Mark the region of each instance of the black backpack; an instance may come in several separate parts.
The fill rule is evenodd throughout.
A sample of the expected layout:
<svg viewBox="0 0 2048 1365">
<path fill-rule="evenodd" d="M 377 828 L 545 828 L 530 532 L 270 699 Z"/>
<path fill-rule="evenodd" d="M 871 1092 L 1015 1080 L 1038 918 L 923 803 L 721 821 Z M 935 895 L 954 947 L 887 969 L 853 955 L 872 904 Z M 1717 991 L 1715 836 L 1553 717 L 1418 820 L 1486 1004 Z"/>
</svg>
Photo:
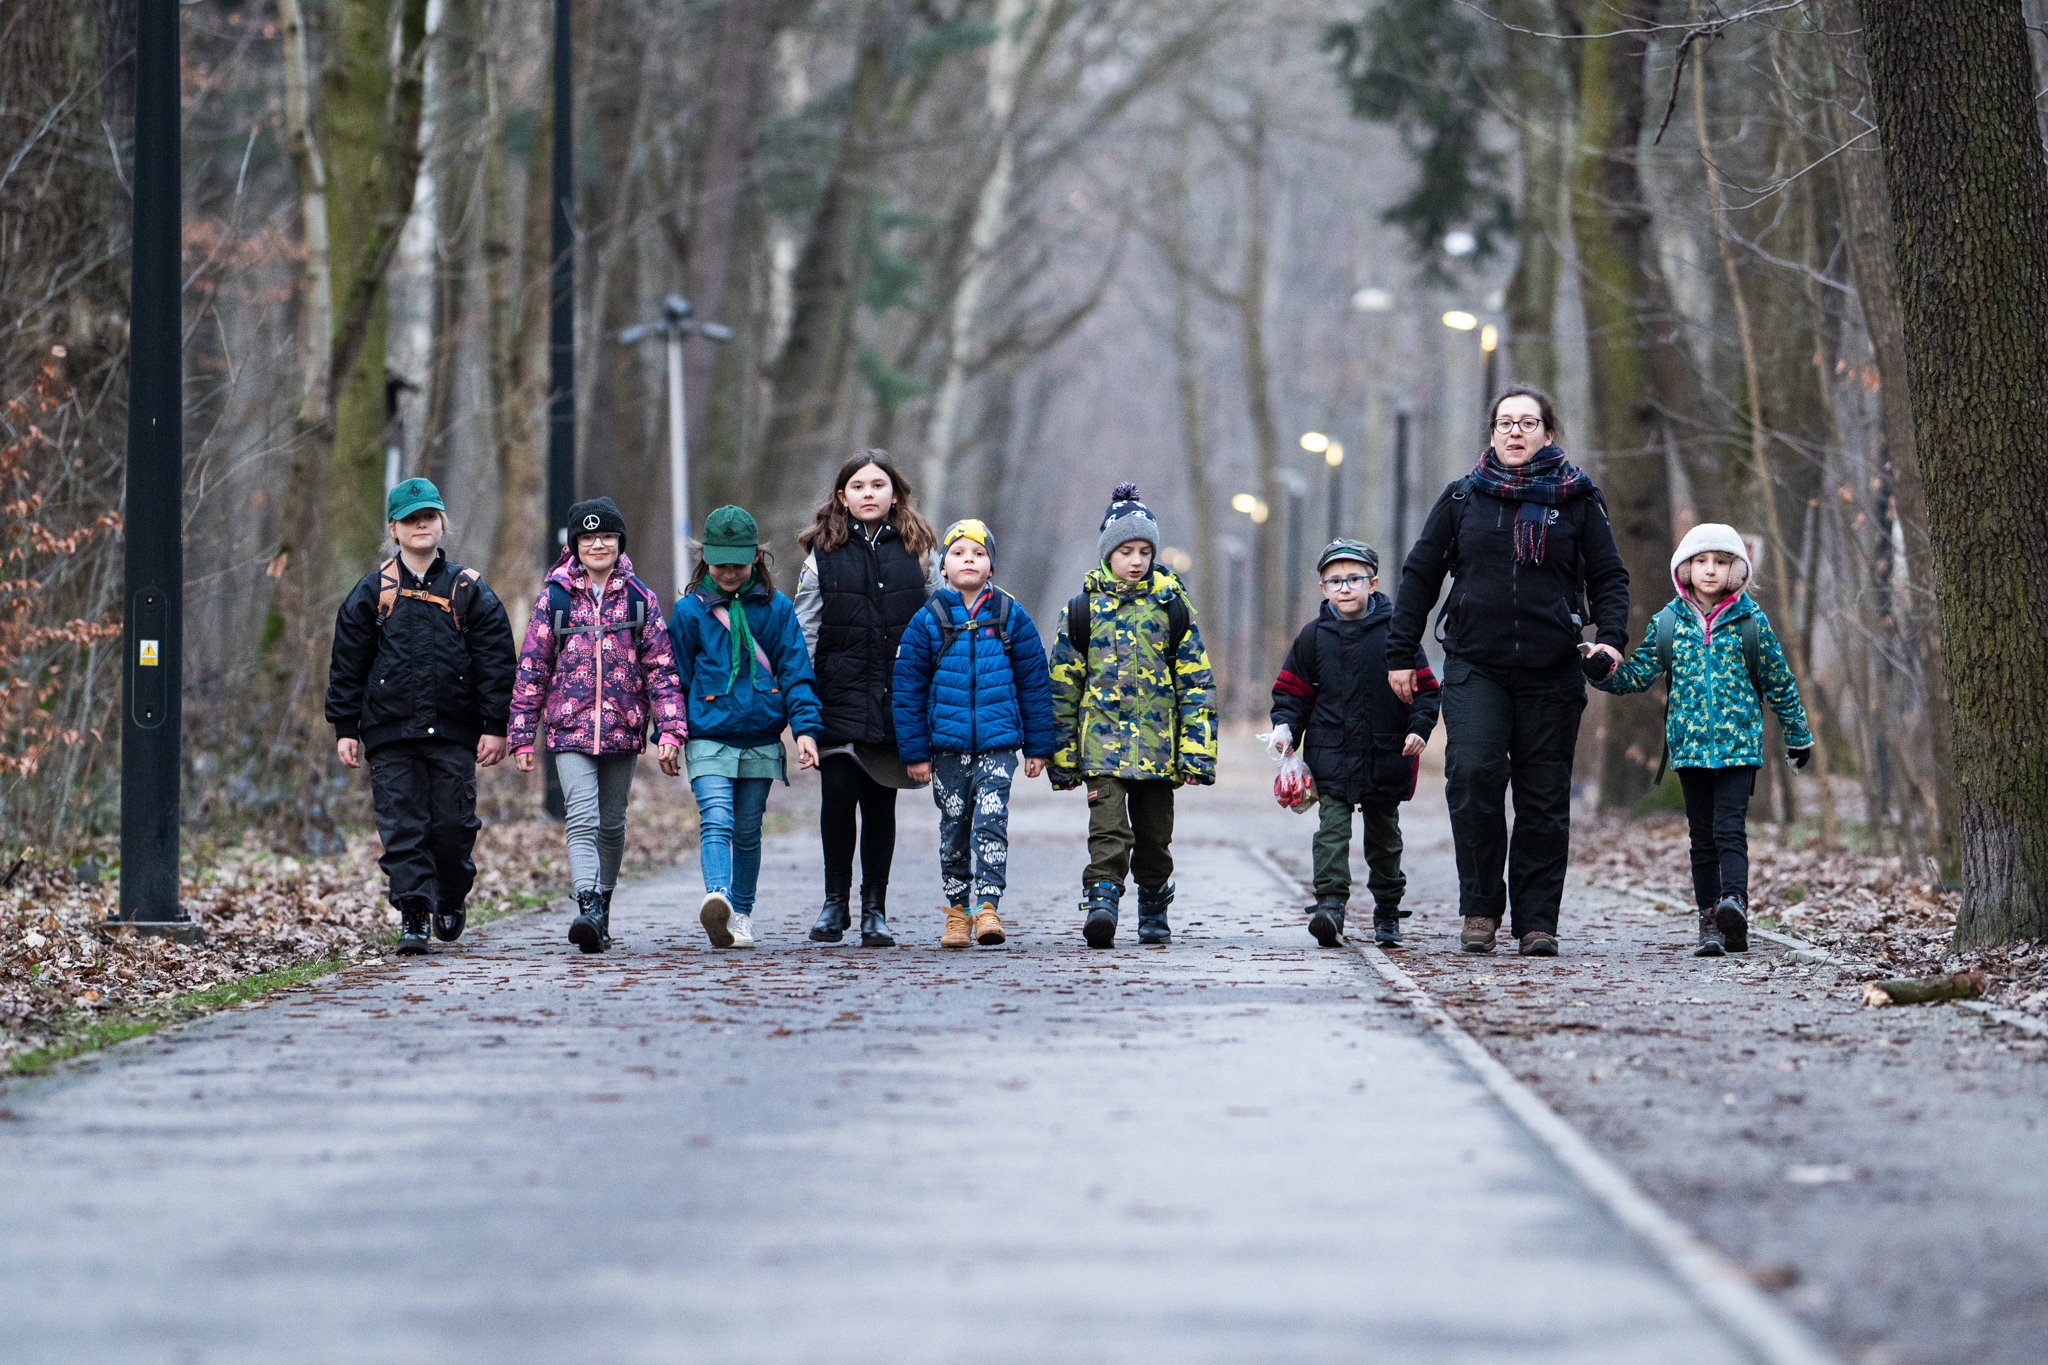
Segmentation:
<svg viewBox="0 0 2048 1365">
<path fill-rule="evenodd" d="M 1676 633 L 1680 627 L 1682 616 L 1678 603 L 1667 603 L 1653 618 L 1652 624 L 1657 634 L 1656 656 L 1659 670 L 1665 678 L 1667 697 L 1665 708 L 1667 740 L 1654 783 L 1660 784 L 1669 761 L 1668 716 Z M 1762 679 L 1761 633 L 1757 611 L 1753 610 L 1736 621 L 1743 650 L 1747 675 L 1757 696 L 1760 711 L 1764 708 L 1764 685 Z"/>
<path fill-rule="evenodd" d="M 950 611 L 941 600 L 941 593 L 935 592 L 927 600 L 925 607 L 935 622 L 941 638 L 936 658 L 944 658 L 963 629 L 952 621 Z M 1009 627 L 1010 611 L 1012 600 L 1009 594 L 1000 588 L 995 588 L 994 625 L 1005 654 L 1009 653 L 1011 640 Z M 964 609 L 971 609 L 963 602 Z"/>
<path fill-rule="evenodd" d="M 1085 663 L 1090 650 L 1092 627 L 1088 593 L 1084 591 L 1070 599 L 1067 610 L 1067 632 L 1070 643 Z M 1168 621 L 1168 643 L 1167 654 L 1170 659 L 1177 657 L 1179 647 L 1191 627 L 1191 612 L 1183 593 L 1176 591 L 1166 600 L 1165 609 Z"/>
<path fill-rule="evenodd" d="M 568 591 L 558 583 L 551 581 L 547 583 L 549 615 L 552 631 L 557 640 L 569 634 L 611 632 L 630 629 L 634 634 L 636 651 L 638 634 L 645 623 L 652 600 L 650 592 L 633 575 L 626 578 L 626 588 L 630 604 L 630 618 L 625 624 L 610 626 L 597 625 L 573 627 L 567 625 L 572 605 Z"/>
</svg>

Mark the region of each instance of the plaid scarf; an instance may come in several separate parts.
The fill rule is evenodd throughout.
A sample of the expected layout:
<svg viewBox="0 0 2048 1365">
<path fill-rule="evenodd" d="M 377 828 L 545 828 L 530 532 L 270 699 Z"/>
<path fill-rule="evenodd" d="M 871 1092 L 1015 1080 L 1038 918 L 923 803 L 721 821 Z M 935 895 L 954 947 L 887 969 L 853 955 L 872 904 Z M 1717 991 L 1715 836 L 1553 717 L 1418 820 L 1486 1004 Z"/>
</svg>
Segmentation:
<svg viewBox="0 0 2048 1365">
<path fill-rule="evenodd" d="M 1560 446 L 1546 445 L 1526 464 L 1511 468 L 1501 463 L 1491 446 L 1486 449 L 1471 473 L 1472 486 L 1483 493 L 1520 504 L 1514 531 L 1516 562 L 1541 565 L 1545 555 L 1549 517 L 1546 509 L 1560 505 L 1592 489 L 1592 482 L 1584 472 L 1568 462 Z"/>
</svg>

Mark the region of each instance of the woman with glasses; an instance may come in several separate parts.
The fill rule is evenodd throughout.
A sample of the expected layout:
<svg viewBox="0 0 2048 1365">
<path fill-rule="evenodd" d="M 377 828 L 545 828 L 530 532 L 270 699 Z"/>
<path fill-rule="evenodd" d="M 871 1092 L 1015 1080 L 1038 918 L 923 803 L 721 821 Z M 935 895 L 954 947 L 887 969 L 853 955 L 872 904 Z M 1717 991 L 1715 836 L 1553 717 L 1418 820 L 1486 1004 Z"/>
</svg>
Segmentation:
<svg viewBox="0 0 2048 1365">
<path fill-rule="evenodd" d="M 1406 701 L 1414 697 L 1423 628 L 1450 575 L 1450 597 L 1437 621 L 1443 649 L 1442 716 L 1447 729 L 1446 780 L 1459 876 L 1464 951 L 1491 954 L 1505 909 L 1522 956 L 1556 956 L 1561 896 L 1568 863 L 1571 774 L 1588 673 L 1605 678 L 1627 644 L 1628 580 L 1601 495 L 1588 476 L 1565 458 L 1551 398 L 1534 387 L 1513 383 L 1492 404 L 1489 444 L 1470 474 L 1448 485 L 1403 566 L 1386 652 L 1389 686 Z M 1509 838 L 1503 802 L 1510 782 L 1515 792 L 1515 827 Z M 1595 643 L 1582 639 L 1588 625 L 1595 629 Z"/>
</svg>

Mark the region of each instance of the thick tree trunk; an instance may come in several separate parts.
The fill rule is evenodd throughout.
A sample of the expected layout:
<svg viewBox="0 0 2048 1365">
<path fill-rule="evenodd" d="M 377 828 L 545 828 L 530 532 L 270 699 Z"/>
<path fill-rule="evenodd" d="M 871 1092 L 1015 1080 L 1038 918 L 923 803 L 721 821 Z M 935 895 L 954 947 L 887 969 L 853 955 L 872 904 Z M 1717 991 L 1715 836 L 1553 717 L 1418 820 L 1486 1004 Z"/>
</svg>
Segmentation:
<svg viewBox="0 0 2048 1365">
<path fill-rule="evenodd" d="M 1202 360 L 1196 331 L 1194 283 L 1177 263 L 1189 258 L 1187 211 L 1191 188 L 1192 137 L 1185 121 L 1176 146 L 1176 173 L 1169 222 L 1173 269 L 1171 333 L 1175 362 L 1178 413 L 1193 528 L 1196 581 L 1191 587 L 1197 602 L 1220 612 L 1221 581 L 1217 572 L 1214 493 L 1210 478 L 1210 461 L 1203 428 L 1200 387 Z"/>
<path fill-rule="evenodd" d="M 1953 697 L 1964 900 L 1956 938 L 1964 946 L 2048 937 L 2048 502 L 2040 492 L 2041 415 L 2048 410 L 2048 173 L 2033 108 L 2032 67 L 2018 0 L 1861 0 L 1872 92 L 1890 189 L 1910 391 L 1923 466 L 1943 645 Z"/>
<path fill-rule="evenodd" d="M 1280 608 L 1287 599 L 1282 579 L 1284 504 L 1279 475 L 1280 433 L 1272 400 L 1265 317 L 1268 260 L 1266 185 L 1268 142 L 1267 108 L 1264 90 L 1254 88 L 1244 138 L 1232 142 L 1244 175 L 1244 241 L 1239 288 L 1236 292 L 1243 381 L 1254 452 L 1258 497 L 1269 509 L 1266 522 L 1253 527 L 1257 597 L 1254 609 L 1260 660 L 1281 658 L 1295 629 Z"/>
<path fill-rule="evenodd" d="M 1633 19 L 1605 5 L 1588 5 L 1584 25 L 1590 40 L 1578 45 L 1580 145 L 1572 177 L 1572 223 L 1579 256 L 1589 355 L 1592 433 L 1597 475 L 1631 581 L 1630 639 L 1640 639 L 1664 600 L 1671 543 L 1671 498 L 1663 452 L 1669 433 L 1658 401 L 1685 392 L 1684 371 L 1638 166 L 1638 145 L 1645 105 L 1644 68 L 1645 39 Z M 1610 707 L 1602 757 L 1599 800 L 1604 808 L 1629 808 L 1646 793 L 1663 747 L 1662 727 L 1657 707 Z"/>
<path fill-rule="evenodd" d="M 1505 291 L 1509 377 L 1556 392 L 1558 365 L 1554 332 L 1556 299 L 1563 258 L 1557 235 L 1562 227 L 1567 161 L 1567 96 L 1550 42 L 1534 35 L 1549 26 L 1540 0 L 1512 0 L 1501 12 L 1508 25 L 1507 46 L 1517 99 L 1520 181 L 1517 206 L 1517 261 Z"/>
</svg>

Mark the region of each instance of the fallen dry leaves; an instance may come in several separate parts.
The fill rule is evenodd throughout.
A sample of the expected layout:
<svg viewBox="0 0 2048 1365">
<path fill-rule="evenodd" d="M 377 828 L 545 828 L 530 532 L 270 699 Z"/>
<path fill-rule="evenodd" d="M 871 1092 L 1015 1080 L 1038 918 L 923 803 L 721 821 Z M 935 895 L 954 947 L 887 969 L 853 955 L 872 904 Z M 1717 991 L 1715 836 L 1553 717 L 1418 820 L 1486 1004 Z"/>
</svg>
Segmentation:
<svg viewBox="0 0 2048 1365">
<path fill-rule="evenodd" d="M 102 935 L 97 929 L 118 907 L 118 874 L 82 881 L 69 860 L 30 853 L 0 896 L 0 1067 L 11 1054 L 42 1046 L 59 1028 L 159 1003 L 258 973 L 328 960 L 365 961 L 392 951 L 398 922 L 376 864 L 381 845 L 372 833 L 348 837 L 344 851 L 333 857 L 295 858 L 276 854 L 253 840 L 222 849 L 187 850 L 181 905 L 205 929 L 205 942 L 190 946 L 123 933 Z M 480 873 L 469 903 L 473 916 L 484 917 L 569 891 L 562 827 L 544 818 L 487 823 L 474 854 Z M 636 785 L 628 827 L 627 871 L 642 872 L 668 867 L 696 848 L 695 806 L 680 782 L 656 780 Z M 112 859 L 111 843 L 97 852 Z"/>
<path fill-rule="evenodd" d="M 1919 977 L 1981 969 L 1987 982 L 1986 1001 L 2037 1016 L 2048 1016 L 2048 944 L 2024 943 L 1958 954 L 1950 946 L 1961 902 L 1961 892 L 1937 890 L 1930 874 L 1899 857 L 1821 848 L 1814 842 L 1787 845 L 1776 827 L 1755 824 L 1750 828 L 1751 900 L 1754 914 L 1777 920 L 1781 931 L 1874 965 L 1870 977 Z M 1605 816 L 1573 823 L 1573 861 L 1578 872 L 1593 883 L 1620 889 L 1647 890 L 1692 904 L 1686 824 L 1680 816 L 1639 819 Z"/>
</svg>

